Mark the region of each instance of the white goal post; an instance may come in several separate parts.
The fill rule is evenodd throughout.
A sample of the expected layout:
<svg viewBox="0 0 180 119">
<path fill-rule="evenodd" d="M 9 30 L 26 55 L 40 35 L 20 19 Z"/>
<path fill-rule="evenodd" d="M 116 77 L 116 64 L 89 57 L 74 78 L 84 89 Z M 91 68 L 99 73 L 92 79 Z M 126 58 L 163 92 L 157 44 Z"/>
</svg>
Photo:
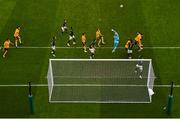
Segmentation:
<svg viewBox="0 0 180 119">
<path fill-rule="evenodd" d="M 153 88 L 155 76 L 153 67 L 152 63 L 152 59 L 49 59 L 49 64 L 47 77 L 48 81 L 49 98 L 49 102 L 54 103 L 152 103 Z M 142 62 L 143 67 L 143 71 L 139 73 L 135 71 L 137 63 Z M 142 79 L 139 78 L 139 75 L 142 75 Z"/>
</svg>

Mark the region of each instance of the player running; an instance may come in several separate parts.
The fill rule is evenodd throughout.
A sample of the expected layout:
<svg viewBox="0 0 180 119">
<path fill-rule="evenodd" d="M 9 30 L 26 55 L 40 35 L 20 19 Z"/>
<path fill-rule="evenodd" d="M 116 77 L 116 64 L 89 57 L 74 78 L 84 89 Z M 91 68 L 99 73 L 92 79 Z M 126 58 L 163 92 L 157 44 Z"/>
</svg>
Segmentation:
<svg viewBox="0 0 180 119">
<path fill-rule="evenodd" d="M 16 49 L 18 46 L 18 40 L 20 44 L 22 44 L 20 34 L 21 27 L 19 26 L 17 27 L 16 28 L 16 29 L 14 33 L 15 45 Z"/>
<path fill-rule="evenodd" d="M 10 47 L 10 43 L 12 45 L 14 45 L 10 40 L 8 37 L 4 43 L 4 51 L 3 58 L 5 58 L 8 51 Z"/>
<path fill-rule="evenodd" d="M 51 43 L 51 53 L 53 57 L 56 57 L 55 53 L 56 49 L 56 36 L 53 36 Z"/>
<path fill-rule="evenodd" d="M 136 37 L 135 38 L 135 46 L 136 44 L 139 48 L 138 52 L 139 51 L 140 52 L 143 48 L 142 41 L 143 35 L 142 34 L 138 32 Z"/>
<path fill-rule="evenodd" d="M 62 35 L 65 31 L 66 33 L 68 29 L 67 25 L 67 22 L 65 18 L 62 26 L 61 29 Z"/>
<path fill-rule="evenodd" d="M 134 45 L 133 42 L 133 40 L 129 38 L 125 45 L 125 48 L 127 52 L 129 60 L 130 59 L 132 59 L 132 54 L 133 50 L 132 50 Z"/>
<path fill-rule="evenodd" d="M 142 79 L 143 67 L 143 61 L 141 60 L 139 60 L 136 65 L 135 72 L 137 74 L 138 74 L 140 79 Z M 142 59 L 142 56 L 140 54 L 139 59 Z"/>
<path fill-rule="evenodd" d="M 97 29 L 96 34 L 96 42 L 98 42 L 98 46 L 99 48 L 102 42 L 103 46 L 105 44 L 103 36 L 101 33 L 100 29 Z"/>
<path fill-rule="evenodd" d="M 94 45 L 95 44 L 91 44 L 89 48 L 90 54 L 90 59 L 94 59 L 95 57 L 95 50 L 96 52 Z"/>
<path fill-rule="evenodd" d="M 73 41 L 73 45 L 77 44 L 76 43 L 75 37 L 72 26 L 70 29 L 69 38 L 68 43 L 67 41 L 67 46 L 71 47 L 70 46 L 70 42 Z"/>
<path fill-rule="evenodd" d="M 118 46 L 120 41 L 119 34 L 113 29 L 110 31 L 114 32 L 114 47 L 112 51 L 112 53 L 114 53 Z"/>
<path fill-rule="evenodd" d="M 88 35 L 84 32 L 82 35 L 81 39 L 83 46 L 84 53 L 85 52 L 87 52 L 86 48 L 87 50 L 86 39 L 86 35 Z"/>
</svg>

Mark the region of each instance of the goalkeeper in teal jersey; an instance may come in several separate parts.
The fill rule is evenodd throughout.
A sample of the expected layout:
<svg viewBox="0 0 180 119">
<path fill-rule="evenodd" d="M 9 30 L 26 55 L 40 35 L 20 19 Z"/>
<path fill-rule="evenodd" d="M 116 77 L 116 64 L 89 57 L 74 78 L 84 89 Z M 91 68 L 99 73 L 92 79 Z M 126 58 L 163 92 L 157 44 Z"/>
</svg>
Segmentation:
<svg viewBox="0 0 180 119">
<path fill-rule="evenodd" d="M 113 29 L 110 31 L 114 32 L 114 46 L 112 52 L 113 53 L 114 53 L 118 46 L 120 41 L 119 34 Z"/>
</svg>

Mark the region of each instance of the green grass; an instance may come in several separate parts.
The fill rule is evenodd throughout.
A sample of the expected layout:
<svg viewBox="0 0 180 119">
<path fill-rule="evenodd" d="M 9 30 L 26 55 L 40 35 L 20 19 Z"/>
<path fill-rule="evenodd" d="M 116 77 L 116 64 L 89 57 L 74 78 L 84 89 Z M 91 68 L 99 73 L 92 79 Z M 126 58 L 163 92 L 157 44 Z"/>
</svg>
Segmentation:
<svg viewBox="0 0 180 119">
<path fill-rule="evenodd" d="M 178 0 L 94 0 L 40 0 L 36 1 L 32 0 L 25 1 L 19 0 L 0 0 L 0 46 L 8 36 L 13 41 L 13 35 L 16 25 L 22 25 L 22 39 L 25 46 L 34 46 L 45 47 L 50 46 L 50 38 L 54 35 L 58 36 L 57 46 L 66 46 L 67 35 L 62 35 L 57 32 L 65 17 L 68 21 L 68 25 L 73 26 L 77 40 L 77 46 L 81 46 L 80 37 L 85 30 L 88 34 L 87 39 L 88 44 L 94 39 L 96 29 L 99 27 L 104 35 L 106 46 L 111 47 L 113 44 L 111 28 L 115 29 L 119 32 L 121 40 L 120 46 L 123 47 L 128 37 L 135 37 L 137 31 L 144 33 L 144 38 L 143 42 L 144 46 L 155 47 L 164 46 L 171 47 L 180 46 L 180 36 L 178 33 L 180 30 L 180 1 Z M 153 97 L 153 102 L 150 104 L 52 104 L 48 103 L 48 91 L 47 87 L 33 87 L 35 114 L 31 116 L 28 109 L 28 101 L 27 96 L 28 94 L 27 87 L 0 87 L 0 117 L 168 117 L 162 108 L 166 106 L 169 89 L 167 88 L 155 88 L 155 94 Z M 48 65 L 48 59 L 53 57 L 50 54 L 50 49 L 10 49 L 6 58 L 4 59 L 0 56 L 0 85 L 11 84 L 27 84 L 28 81 L 32 81 L 33 84 L 46 84 L 47 82 L 46 77 Z M 149 58 L 153 59 L 153 65 L 157 78 L 155 82 L 156 85 L 163 85 L 170 84 L 171 81 L 174 81 L 176 85 L 180 85 L 180 80 L 178 80 L 180 72 L 179 60 L 180 58 L 180 49 L 144 49 L 143 54 L 144 58 Z M 89 58 L 88 54 L 83 53 L 82 49 L 57 49 L 57 58 Z M 112 54 L 110 49 L 97 49 L 96 58 L 106 58 L 104 59 L 114 58 L 119 59 L 126 58 L 126 52 L 122 49 L 118 49 L 116 53 Z M 175 88 L 174 93 L 174 99 L 172 113 L 171 117 L 180 117 L 180 88 Z M 125 6 L 122 8 L 118 7 L 121 3 Z M 134 57 L 137 58 L 137 51 Z"/>
</svg>

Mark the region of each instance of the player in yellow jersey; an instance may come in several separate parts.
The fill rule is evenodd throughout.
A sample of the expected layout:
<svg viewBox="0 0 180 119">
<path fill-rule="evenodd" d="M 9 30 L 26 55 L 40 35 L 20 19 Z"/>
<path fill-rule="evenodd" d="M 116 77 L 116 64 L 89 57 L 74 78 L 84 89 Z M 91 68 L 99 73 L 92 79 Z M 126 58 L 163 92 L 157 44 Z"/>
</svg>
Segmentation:
<svg viewBox="0 0 180 119">
<path fill-rule="evenodd" d="M 136 44 L 139 48 L 139 50 L 140 52 L 143 48 L 142 41 L 143 35 L 142 34 L 138 32 L 136 37 L 135 38 L 135 46 Z"/>
<path fill-rule="evenodd" d="M 15 31 L 14 33 L 15 45 L 16 49 L 18 46 L 18 40 L 20 44 L 22 44 L 20 34 L 20 30 L 21 30 L 20 26 L 18 26 Z"/>
<path fill-rule="evenodd" d="M 83 46 L 84 53 L 85 52 L 87 52 L 87 49 L 86 51 L 87 47 L 86 42 L 86 38 L 87 34 L 85 33 L 83 33 L 81 39 Z"/>
<path fill-rule="evenodd" d="M 105 44 L 103 36 L 101 33 L 100 29 L 97 29 L 96 34 L 96 42 L 98 42 L 98 47 L 100 47 L 101 43 L 104 44 Z"/>
<path fill-rule="evenodd" d="M 12 44 L 9 38 L 8 37 L 4 43 L 4 51 L 3 58 L 5 58 L 9 48 L 10 48 L 10 44 L 14 45 L 13 44 L 13 42 Z"/>
</svg>

